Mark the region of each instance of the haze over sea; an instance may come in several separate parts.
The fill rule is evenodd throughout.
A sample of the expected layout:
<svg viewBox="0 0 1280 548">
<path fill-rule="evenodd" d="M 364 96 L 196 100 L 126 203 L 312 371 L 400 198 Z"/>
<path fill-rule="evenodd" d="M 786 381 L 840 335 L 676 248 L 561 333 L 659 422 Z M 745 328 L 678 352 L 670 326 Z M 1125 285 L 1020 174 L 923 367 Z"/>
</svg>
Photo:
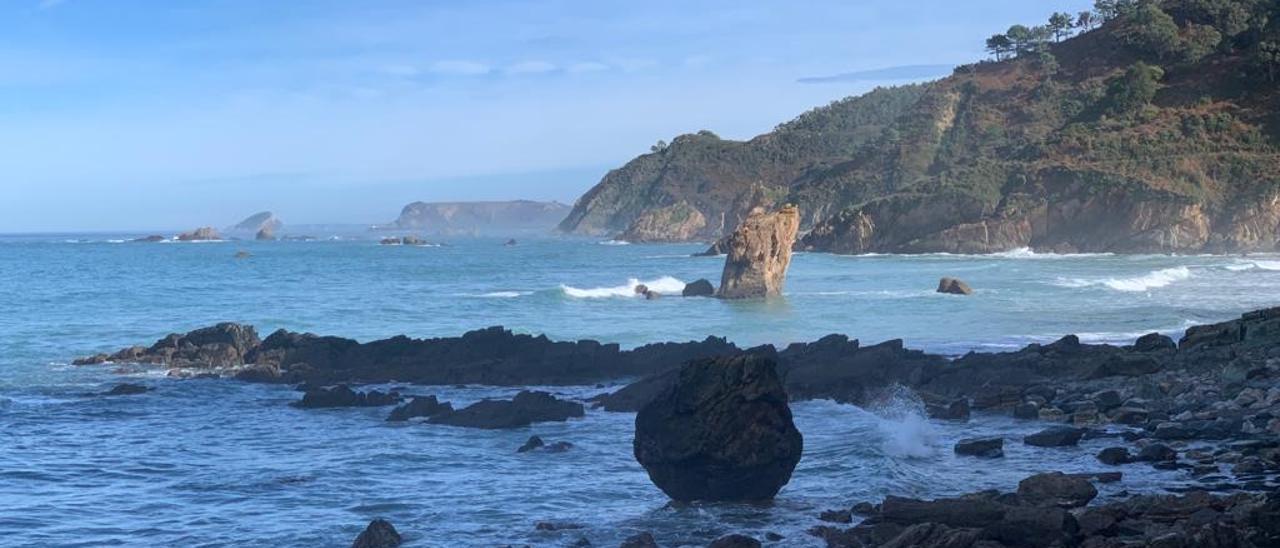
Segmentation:
<svg viewBox="0 0 1280 548">
<path fill-rule="evenodd" d="M 998 470 L 959 463 L 949 450 L 955 439 L 988 433 L 1023 434 L 1037 426 L 996 418 L 960 426 L 923 421 L 907 396 L 882 409 L 865 410 L 821 401 L 796 404 L 796 421 L 806 437 L 805 455 L 791 482 L 773 506 L 670 507 L 631 456 L 631 415 L 589 410 L 586 419 L 500 432 L 419 425 L 383 426 L 384 409 L 301 411 L 283 404 L 298 397 L 291 388 L 221 380 L 161 381 L 162 370 L 141 375 L 158 390 L 148 398 L 86 397 L 122 380 L 109 367 L 67 366 L 72 359 L 227 320 L 254 324 L 262 335 L 279 328 L 358 338 L 451 336 L 493 324 L 557 339 L 596 339 L 625 346 L 723 336 L 742 346 L 814 340 L 828 333 L 843 333 L 867 343 L 901 337 L 909 347 L 949 353 L 1009 349 L 1074 333 L 1087 342 L 1126 342 L 1154 330 L 1178 336 L 1190 324 L 1227 319 L 1271 303 L 1260 297 L 1280 292 L 1280 256 L 1046 255 L 1020 251 L 988 256 L 873 256 L 795 255 L 783 300 L 747 303 L 667 296 L 650 302 L 634 296 L 634 283 L 672 294 L 697 277 L 718 282 L 722 258 L 690 257 L 702 245 L 627 245 L 584 239 L 534 238 L 507 248 L 501 239 L 449 239 L 437 247 L 381 246 L 369 239 L 298 242 L 131 243 L 136 233 L 0 236 L 0 498 L 0 538 L 14 545 L 338 546 L 347 543 L 371 517 L 386 516 L 406 532 L 409 545 L 526 543 L 560 545 L 582 537 L 604 546 L 639 530 L 660 531 L 663 545 L 704 542 L 723 532 L 782 532 L 794 546 L 815 542 L 801 532 L 817 510 L 852 499 L 879 500 L 887 493 L 933 496 L 1011 485 L 1040 469 L 1081 470 L 1102 441 L 1043 454 L 1012 444 Z M 516 391 L 481 387 L 411 387 L 409 394 L 436 394 L 457 404 Z M 577 445 L 564 455 L 515 455 L 515 448 L 532 433 Z M 1126 473 L 1125 489 L 1179 481 L 1165 472 L 1146 468 Z M 977 290 L 968 298 L 934 293 L 939 276 L 961 277 Z M 535 521 L 573 521 L 587 528 L 568 532 L 534 532 Z M 612 387 L 549 388 L 563 397 L 586 397 Z"/>
</svg>

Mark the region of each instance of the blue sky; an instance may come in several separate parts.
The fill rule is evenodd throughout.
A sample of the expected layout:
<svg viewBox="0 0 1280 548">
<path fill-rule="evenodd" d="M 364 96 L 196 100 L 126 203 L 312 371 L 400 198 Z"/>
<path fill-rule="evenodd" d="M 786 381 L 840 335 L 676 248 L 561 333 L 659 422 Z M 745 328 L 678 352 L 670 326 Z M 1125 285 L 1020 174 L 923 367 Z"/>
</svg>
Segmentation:
<svg viewBox="0 0 1280 548">
<path fill-rule="evenodd" d="M 288 223 L 389 221 L 407 201 L 522 198 L 572 201 L 602 175 L 662 139 L 705 128 L 729 138 L 748 138 L 815 106 L 881 85 L 927 76 L 938 66 L 979 60 L 984 38 L 1015 23 L 1039 23 L 1053 11 L 1080 11 L 1091 1 L 972 0 L 649 1 L 201 0 L 0 0 L 0 231 L 151 229 L 228 224 L 259 209 L 273 209 Z"/>
</svg>

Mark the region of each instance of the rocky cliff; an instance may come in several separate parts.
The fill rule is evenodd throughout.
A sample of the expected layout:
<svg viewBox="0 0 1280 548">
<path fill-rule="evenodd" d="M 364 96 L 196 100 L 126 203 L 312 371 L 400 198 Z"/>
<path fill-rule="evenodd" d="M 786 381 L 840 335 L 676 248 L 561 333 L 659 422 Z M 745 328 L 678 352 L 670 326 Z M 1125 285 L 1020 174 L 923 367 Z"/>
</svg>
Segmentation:
<svg viewBox="0 0 1280 548">
<path fill-rule="evenodd" d="M 708 133 L 684 136 L 615 170 L 579 200 L 561 228 L 570 232 L 615 234 L 637 241 L 707 240 L 725 236 L 752 207 L 786 202 L 800 205 L 804 249 L 842 253 L 994 252 L 1023 247 L 1049 251 L 1210 252 L 1275 250 L 1280 237 L 1280 58 L 1268 52 L 1280 50 L 1280 4 L 1226 0 L 1209 9 L 1204 2 L 1168 0 L 1157 3 L 1136 3 L 1098 27 L 1058 43 L 1044 43 L 1007 60 L 961 66 L 950 77 L 925 85 L 880 90 L 815 110 L 748 142 L 723 141 Z"/>
<path fill-rule="evenodd" d="M 264 233 L 273 237 L 277 233 L 283 228 L 283 222 L 270 211 L 262 211 L 246 218 L 239 223 L 225 230 L 229 233 L 254 234 Z"/>
<path fill-rule="evenodd" d="M 516 232 L 527 233 L 550 232 L 568 213 L 569 207 L 558 202 L 513 201 L 471 202 L 416 202 L 406 205 L 398 217 L 388 228 L 411 230 L 428 234 L 490 234 L 505 235 Z"/>
</svg>

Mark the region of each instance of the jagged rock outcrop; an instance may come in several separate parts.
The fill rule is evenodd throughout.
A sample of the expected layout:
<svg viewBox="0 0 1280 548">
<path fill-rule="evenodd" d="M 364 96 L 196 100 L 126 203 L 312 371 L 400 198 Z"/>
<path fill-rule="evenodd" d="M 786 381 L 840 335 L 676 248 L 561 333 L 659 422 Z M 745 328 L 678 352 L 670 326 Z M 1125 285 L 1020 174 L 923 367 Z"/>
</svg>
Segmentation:
<svg viewBox="0 0 1280 548">
<path fill-rule="evenodd" d="M 311 409 L 348 407 L 375 407 L 395 405 L 402 399 L 397 392 L 384 393 L 377 390 L 365 392 L 356 391 L 344 384 L 333 387 L 320 387 L 307 390 L 302 399 L 291 404 L 294 408 Z"/>
<path fill-rule="evenodd" d="M 423 417 L 429 417 L 444 413 L 453 412 L 452 404 L 448 402 L 440 402 L 435 395 L 421 397 L 415 397 L 408 403 L 399 406 L 393 409 L 386 420 L 390 422 L 403 422 L 412 418 Z"/>
<path fill-rule="evenodd" d="M 414 202 L 405 206 L 398 217 L 388 228 L 417 231 L 421 233 L 435 235 L 499 235 L 506 236 L 512 233 L 542 233 L 551 231 L 565 216 L 570 210 L 569 206 L 555 202 L 540 202 L 524 200 L 510 201 L 468 202 Z"/>
<path fill-rule="evenodd" d="M 792 205 L 788 205 L 770 214 L 761 209 L 754 210 L 734 232 L 728 240 L 726 262 L 717 296 L 724 299 L 766 298 L 780 296 L 789 264 L 800 221 L 798 209 Z"/>
<path fill-rule="evenodd" d="M 398 548 L 402 542 L 402 537 L 390 522 L 380 518 L 371 521 L 364 531 L 353 541 L 352 548 Z"/>
<path fill-rule="evenodd" d="M 226 232 L 242 234 L 267 235 L 273 238 L 283 229 L 284 223 L 270 211 L 263 211 L 251 215 L 235 225 L 226 229 Z"/>
<path fill-rule="evenodd" d="M 682 297 L 707 297 L 714 296 L 715 292 L 715 288 L 709 280 L 703 279 L 699 279 L 692 282 L 688 283 L 682 291 Z"/>
<path fill-rule="evenodd" d="M 679 501 L 743 501 L 771 499 L 789 480 L 802 452 L 803 438 L 793 423 L 785 391 L 776 370 L 776 363 L 771 356 L 748 354 L 742 356 L 691 361 L 682 367 L 673 385 L 642 408 L 636 418 L 634 449 L 636 460 L 644 466 L 652 481 L 670 497 Z"/>
<path fill-rule="evenodd" d="M 201 227 L 189 232 L 185 232 L 178 235 L 176 239 L 179 241 L 210 241 L 221 240 L 222 237 L 217 230 L 211 227 Z"/>
<path fill-rule="evenodd" d="M 944 277 L 940 279 L 936 292 L 945 294 L 964 295 L 972 295 L 972 288 L 965 282 L 958 279 L 948 277 Z"/>
</svg>

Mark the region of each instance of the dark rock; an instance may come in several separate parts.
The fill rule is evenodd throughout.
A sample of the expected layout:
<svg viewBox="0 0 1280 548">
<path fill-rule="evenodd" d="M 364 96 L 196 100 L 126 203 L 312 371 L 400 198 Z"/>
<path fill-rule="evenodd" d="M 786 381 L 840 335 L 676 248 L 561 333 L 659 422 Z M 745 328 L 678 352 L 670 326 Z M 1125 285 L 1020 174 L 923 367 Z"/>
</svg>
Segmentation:
<svg viewBox="0 0 1280 548">
<path fill-rule="evenodd" d="M 401 535 L 397 532 L 393 525 L 387 521 L 379 518 L 371 521 L 367 527 L 353 542 L 352 548 L 395 548 L 401 545 L 402 541 Z"/>
<path fill-rule="evenodd" d="M 999 437 L 993 437 L 991 438 L 979 438 L 963 439 L 956 443 L 954 450 L 955 454 L 974 456 L 985 458 L 998 458 L 1004 456 L 1003 449 L 1003 438 Z"/>
<path fill-rule="evenodd" d="M 545 392 L 520 391 L 512 400 L 484 400 L 455 411 L 435 415 L 428 420 L 432 423 L 455 426 L 488 429 L 517 428 L 540 422 L 562 422 L 572 418 L 584 416 L 584 407 L 579 403 L 560 400 Z"/>
<path fill-rule="evenodd" d="M 278 367 L 272 364 L 256 364 L 243 367 L 234 374 L 234 379 L 246 382 L 267 383 L 278 383 L 283 381 L 282 375 Z"/>
<path fill-rule="evenodd" d="M 892 496 L 887 496 L 881 505 L 878 517 L 884 521 L 906 525 L 931 522 L 946 525 L 950 527 L 984 527 L 998 521 L 1005 515 L 1005 506 L 986 498 L 974 497 L 925 501 Z"/>
<path fill-rule="evenodd" d="M 630 536 L 621 543 L 620 548 L 659 548 L 659 546 L 651 533 L 647 532 L 643 532 Z"/>
<path fill-rule="evenodd" d="M 940 279 L 936 292 L 940 293 L 960 295 L 972 295 L 972 288 L 966 283 L 958 279 L 948 277 L 944 277 Z"/>
<path fill-rule="evenodd" d="M 517 240 L 513 239 L 508 239 L 504 244 L 504 246 L 508 247 L 512 247 L 518 245 L 518 244 Z"/>
<path fill-rule="evenodd" d="M 182 241 L 199 241 L 218 240 L 222 239 L 221 235 L 213 227 L 202 227 L 190 232 L 183 233 L 177 236 L 177 240 Z"/>
<path fill-rule="evenodd" d="M 316 388 L 308 390 L 304 393 L 302 400 L 289 404 L 295 407 L 311 409 L 318 408 L 358 407 L 372 407 L 394 405 L 400 401 L 399 393 L 385 393 L 375 390 L 367 392 L 358 392 L 345 385 L 339 385 L 331 388 Z"/>
<path fill-rule="evenodd" d="M 819 519 L 823 521 L 835 523 L 851 523 L 853 518 L 851 510 L 832 510 L 824 511 L 819 515 Z"/>
<path fill-rule="evenodd" d="M 131 240 L 134 242 L 140 242 L 151 243 L 164 241 L 168 238 L 160 235 L 150 235 L 143 237 L 138 238 Z"/>
<path fill-rule="evenodd" d="M 1098 495 L 1097 489 L 1085 478 L 1064 474 L 1060 472 L 1052 472 L 1034 475 L 1023 480 L 1019 483 L 1017 494 L 1022 500 L 1034 505 L 1043 506 L 1056 506 L 1070 509 L 1084 506 Z"/>
<path fill-rule="evenodd" d="M 1119 407 L 1123 404 L 1123 398 L 1121 394 L 1118 390 L 1111 389 L 1109 390 L 1104 390 L 1093 395 L 1092 399 L 1098 411 L 1106 412 Z"/>
<path fill-rule="evenodd" d="M 1167 445 L 1160 443 L 1153 443 L 1141 449 L 1134 460 L 1138 462 L 1159 462 L 1172 461 L 1177 459 L 1177 452 Z"/>
<path fill-rule="evenodd" d="M 547 445 L 542 449 L 546 452 L 555 453 L 560 453 L 565 452 L 573 448 L 573 444 L 566 441 L 558 441 Z"/>
<path fill-rule="evenodd" d="M 984 528 L 981 533 L 982 538 L 999 542 L 1003 546 L 1023 546 L 1028 547 L 1063 546 L 1066 540 L 1073 536 L 1078 527 L 1074 518 L 1062 508 L 1041 506 L 1033 507 L 1015 506 L 1009 508 L 1001 520 Z"/>
<path fill-rule="evenodd" d="M 544 447 L 545 443 L 540 437 L 535 435 L 530 437 L 522 446 L 518 448 L 517 452 L 522 453 L 527 452 Z"/>
<path fill-rule="evenodd" d="M 876 512 L 876 507 L 872 503 L 863 501 L 855 504 L 851 509 L 852 514 L 865 516 L 870 515 Z"/>
<path fill-rule="evenodd" d="M 1134 407 L 1125 406 L 1114 410 L 1111 414 L 1111 420 L 1118 424 L 1134 425 L 1146 423 L 1150 414 L 1146 409 Z"/>
<path fill-rule="evenodd" d="M 584 529 L 583 525 L 575 523 L 542 522 L 541 522 L 537 522 L 535 525 L 535 531 L 552 531 L 575 530 Z"/>
<path fill-rule="evenodd" d="M 695 281 L 687 284 L 682 291 L 682 296 L 687 297 L 707 297 L 714 296 L 715 288 L 709 280 L 703 279 L 699 279 Z"/>
<path fill-rule="evenodd" d="M 448 402 L 440 403 L 435 395 L 415 397 L 409 402 L 393 409 L 386 420 L 390 422 L 400 422 L 419 417 L 431 417 L 436 415 L 453 411 L 452 404 Z"/>
<path fill-rule="evenodd" d="M 1139 337 L 1135 342 L 1133 349 L 1138 352 L 1151 352 L 1169 350 L 1174 350 L 1178 347 L 1170 337 L 1157 333 L 1152 333 Z"/>
<path fill-rule="evenodd" d="M 1097 454 L 1097 459 L 1104 464 L 1111 465 L 1118 465 L 1132 462 L 1132 456 L 1126 447 L 1110 447 L 1104 449 Z"/>
<path fill-rule="evenodd" d="M 972 546 L 978 539 L 978 532 L 974 530 L 954 528 L 935 523 L 920 523 L 906 528 L 890 540 L 880 545 L 881 548 L 942 548 Z"/>
<path fill-rule="evenodd" d="M 634 449 L 636 459 L 647 471 L 652 481 L 670 497 L 678 501 L 769 500 L 787 483 L 801 455 L 804 440 L 795 426 L 773 357 L 748 354 L 740 356 L 690 361 L 682 368 L 675 383 L 641 409 L 636 418 Z"/>
<path fill-rule="evenodd" d="M 751 537 L 739 534 L 731 534 L 718 538 L 709 544 L 707 548 L 757 548 L 761 547 L 761 543 L 757 540 Z"/>
<path fill-rule="evenodd" d="M 1052 447 L 1073 446 L 1077 445 L 1085 433 L 1085 429 L 1065 426 L 1055 426 L 1027 436 L 1024 439 L 1024 443 L 1028 445 L 1043 447 Z"/>
<path fill-rule="evenodd" d="M 152 389 L 142 385 L 129 383 L 116 384 L 113 388 L 102 394 L 109 396 L 132 395 L 143 394 Z"/>
<path fill-rule="evenodd" d="M 966 398 L 961 398 L 951 402 L 946 405 L 929 405 L 926 410 L 929 417 L 937 419 L 947 420 L 968 421 L 971 415 L 969 400 Z"/>
<path fill-rule="evenodd" d="M 785 537 L 782 535 L 775 532 L 767 532 L 765 535 L 765 539 L 771 542 L 777 542 L 783 540 Z"/>
<path fill-rule="evenodd" d="M 1026 420 L 1037 420 L 1039 417 L 1040 406 L 1034 403 L 1026 402 L 1015 407 L 1013 411 L 1013 416 L 1016 418 Z"/>
<path fill-rule="evenodd" d="M 1134 377 L 1148 375 L 1160 371 L 1164 366 L 1163 362 L 1155 357 L 1143 354 L 1121 354 L 1112 356 L 1099 367 L 1094 374 L 1095 377 L 1121 376 Z"/>
</svg>

